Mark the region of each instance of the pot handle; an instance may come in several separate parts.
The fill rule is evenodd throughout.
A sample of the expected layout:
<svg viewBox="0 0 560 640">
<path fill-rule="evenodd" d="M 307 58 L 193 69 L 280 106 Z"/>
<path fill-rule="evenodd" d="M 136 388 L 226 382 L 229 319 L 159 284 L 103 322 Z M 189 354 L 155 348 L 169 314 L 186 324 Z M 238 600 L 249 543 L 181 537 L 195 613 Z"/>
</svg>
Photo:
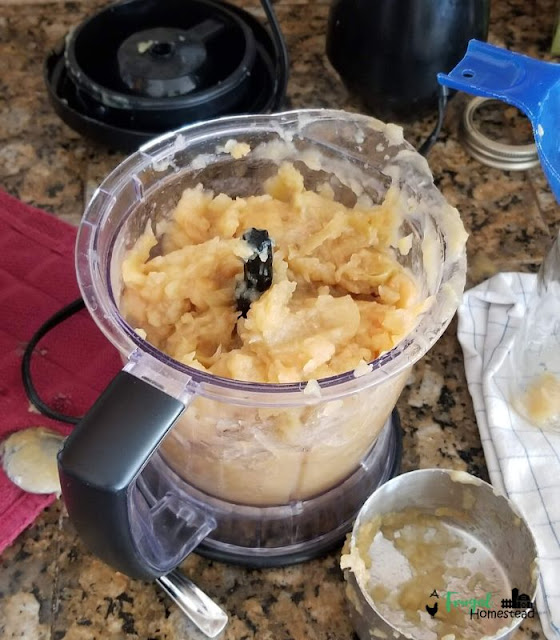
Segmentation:
<svg viewBox="0 0 560 640">
<path fill-rule="evenodd" d="M 147 370 L 132 359 L 122 371 L 118 373 L 68 438 L 58 458 L 62 495 L 71 520 L 81 537 L 92 552 L 119 571 L 134 578 L 153 579 L 168 573 L 214 529 L 216 524 L 213 519 L 173 493 L 168 493 L 156 505 L 150 505 L 137 485 L 137 479 L 165 436 L 183 412 L 194 394 L 183 391 L 177 399 L 162 389 L 167 386 L 154 381 L 153 368 L 148 376 L 135 375 L 137 369 Z M 143 353 L 140 361 L 150 357 Z"/>
</svg>

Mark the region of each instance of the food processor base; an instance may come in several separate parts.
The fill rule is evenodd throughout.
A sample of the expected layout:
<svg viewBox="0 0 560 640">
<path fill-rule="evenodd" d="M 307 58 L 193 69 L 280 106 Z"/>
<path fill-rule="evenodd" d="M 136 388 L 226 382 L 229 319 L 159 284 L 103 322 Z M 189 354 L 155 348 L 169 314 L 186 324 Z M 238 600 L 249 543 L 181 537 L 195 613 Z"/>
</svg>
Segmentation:
<svg viewBox="0 0 560 640">
<path fill-rule="evenodd" d="M 400 473 L 402 454 L 402 431 L 398 410 L 394 409 L 383 430 L 383 436 L 388 439 L 383 445 L 388 454 L 385 460 L 380 461 L 376 459 L 375 464 L 367 465 L 374 460 L 378 440 L 357 471 L 340 485 L 319 497 L 328 499 L 332 494 L 332 500 L 339 501 L 341 492 L 347 484 L 357 490 L 356 482 L 364 496 L 354 514 L 330 531 L 311 540 L 291 545 L 254 549 L 226 543 L 208 537 L 200 543 L 196 549 L 196 553 L 213 560 L 253 568 L 270 568 L 287 566 L 307 561 L 325 554 L 341 545 L 346 535 L 351 529 L 357 512 L 367 497 L 381 485 Z"/>
<path fill-rule="evenodd" d="M 295 500 L 287 504 L 275 506 L 253 506 L 224 501 L 203 492 L 178 477 L 159 453 L 153 456 L 136 482 L 132 502 L 134 511 L 150 510 L 153 524 L 150 531 L 145 532 L 143 539 L 159 553 L 173 555 L 175 564 L 179 564 L 192 547 L 185 551 L 184 540 L 189 540 L 193 529 L 201 518 L 208 523 L 210 532 L 198 542 L 195 551 L 208 558 L 252 568 L 280 567 L 303 562 L 322 555 L 341 544 L 350 529 L 359 510 L 366 500 L 379 486 L 399 473 L 402 453 L 402 434 L 399 416 L 395 408 L 376 438 L 374 444 L 353 473 L 330 490 L 305 500 Z"/>
</svg>

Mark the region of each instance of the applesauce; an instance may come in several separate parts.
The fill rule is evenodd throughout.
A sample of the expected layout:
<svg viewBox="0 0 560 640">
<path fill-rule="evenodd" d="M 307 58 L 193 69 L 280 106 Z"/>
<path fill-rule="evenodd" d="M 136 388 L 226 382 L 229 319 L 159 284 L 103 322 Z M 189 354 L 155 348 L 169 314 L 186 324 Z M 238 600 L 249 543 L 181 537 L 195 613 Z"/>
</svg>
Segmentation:
<svg viewBox="0 0 560 640">
<path fill-rule="evenodd" d="M 316 380 L 353 370 L 355 377 L 369 373 L 372 361 L 390 349 L 412 330 L 427 301 L 420 300 L 413 275 L 396 260 L 396 253 L 410 250 L 410 238 L 400 236 L 401 218 L 396 190 L 390 189 L 380 205 L 358 199 L 352 209 L 335 200 L 328 182 L 313 191 L 305 190 L 303 175 L 287 161 L 265 182 L 263 195 L 235 198 L 205 190 L 202 184 L 184 191 L 172 217 L 154 230 L 150 223 L 123 260 L 121 313 L 142 337 L 183 364 L 220 376 L 244 381 L 284 383 L 303 382 L 304 394 L 321 395 Z M 183 478 L 209 494 L 244 504 L 280 504 L 317 495 L 348 476 L 371 446 L 402 390 L 407 376 L 407 370 L 395 377 L 391 389 L 372 389 L 367 393 L 296 408 L 237 407 L 197 397 L 161 447 L 165 459 Z M 272 286 L 252 303 L 245 319 L 235 305 L 235 289 L 243 275 L 243 259 L 252 253 L 242 236 L 250 228 L 266 229 L 274 242 Z"/>
<path fill-rule="evenodd" d="M 396 194 L 390 190 L 382 204 L 366 206 L 358 203 L 351 209 L 333 199 L 332 189 L 325 183 L 318 193 L 306 190 L 302 174 L 289 162 L 265 183 L 265 195 L 234 199 L 204 190 L 202 184 L 184 191 L 170 222 L 159 227 L 159 242 L 150 224 L 126 257 L 122 266 L 124 288 L 120 306 L 125 317 L 148 341 L 183 364 L 220 376 L 243 381 L 288 383 L 328 377 L 361 367 L 389 350 L 411 331 L 424 304 L 419 302 L 413 275 L 394 258 L 395 250 L 407 251 L 409 244 L 399 238 L 400 217 L 395 201 Z M 252 303 L 246 318 L 241 317 L 235 303 L 235 290 L 243 272 L 243 259 L 253 251 L 241 237 L 250 228 L 266 229 L 274 242 L 272 286 Z M 150 257 L 155 247 L 160 255 Z"/>
</svg>

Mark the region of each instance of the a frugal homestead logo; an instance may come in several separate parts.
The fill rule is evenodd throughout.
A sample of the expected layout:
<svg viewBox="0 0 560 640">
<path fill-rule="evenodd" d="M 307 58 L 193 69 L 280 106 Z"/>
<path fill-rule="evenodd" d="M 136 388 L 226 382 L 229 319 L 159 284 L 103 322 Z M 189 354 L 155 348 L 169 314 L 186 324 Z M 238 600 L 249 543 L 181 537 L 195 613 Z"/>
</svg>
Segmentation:
<svg viewBox="0 0 560 640">
<path fill-rule="evenodd" d="M 455 608 L 463 608 L 471 612 L 476 612 L 478 608 L 490 609 L 492 593 L 488 592 L 484 597 L 479 598 L 462 596 L 456 591 L 448 591 L 440 592 L 444 603 L 445 611 L 449 613 Z M 436 617 L 439 607 L 438 601 L 430 605 L 426 604 L 426 610 L 432 617 Z M 430 598 L 435 598 L 439 600 L 440 594 L 434 589 L 430 595 Z"/>
<path fill-rule="evenodd" d="M 433 619 L 438 617 L 438 610 L 442 616 L 439 602 L 442 598 L 444 610 L 449 613 L 455 609 L 462 609 L 469 614 L 471 620 L 476 619 L 529 618 L 534 618 L 533 604 L 528 594 L 520 594 L 518 588 L 513 588 L 511 598 L 501 599 L 501 608 L 496 608 L 492 599 L 492 592 L 487 592 L 483 597 L 475 597 L 462 595 L 454 591 L 442 591 L 432 590 L 429 597 L 436 600 L 426 604 L 425 609 Z"/>
</svg>

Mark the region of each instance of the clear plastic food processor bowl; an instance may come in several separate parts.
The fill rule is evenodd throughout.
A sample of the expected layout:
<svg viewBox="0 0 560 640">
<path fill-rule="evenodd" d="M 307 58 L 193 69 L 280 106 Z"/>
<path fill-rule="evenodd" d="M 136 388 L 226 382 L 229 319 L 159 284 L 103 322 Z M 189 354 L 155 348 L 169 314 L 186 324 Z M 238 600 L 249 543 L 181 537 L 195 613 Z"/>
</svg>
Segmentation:
<svg viewBox="0 0 560 640">
<path fill-rule="evenodd" d="M 391 414 L 412 365 L 436 342 L 455 312 L 465 281 L 465 233 L 458 215 L 437 190 L 427 164 L 402 137 L 402 129 L 364 116 L 331 110 L 309 110 L 270 115 L 232 117 L 191 126 L 169 134 L 145 146 L 115 169 L 98 189 L 88 207 L 79 230 L 76 258 L 78 281 L 88 309 L 103 332 L 122 355 L 127 364 L 73 434 L 60 457 L 63 494 L 71 517 L 90 548 L 118 569 L 133 576 L 152 577 L 167 572 L 196 546 L 211 556 L 261 566 L 291 562 L 315 555 L 340 539 L 368 495 L 391 475 L 397 445 Z M 308 190 L 329 181 L 338 200 L 350 206 L 363 194 L 380 203 L 391 183 L 399 186 L 403 237 L 412 234 L 412 250 L 398 259 L 413 271 L 427 308 L 409 337 L 373 362 L 372 372 L 356 377 L 353 371 L 319 381 L 321 395 L 304 393 L 306 383 L 282 384 L 251 383 L 221 378 L 180 364 L 142 339 L 119 313 L 122 259 L 148 224 L 170 216 L 183 190 L 201 183 L 205 188 L 234 197 L 263 193 L 263 184 L 284 160 L 292 161 L 302 173 Z M 229 140 L 250 144 L 251 152 L 237 160 L 223 149 Z"/>
</svg>

